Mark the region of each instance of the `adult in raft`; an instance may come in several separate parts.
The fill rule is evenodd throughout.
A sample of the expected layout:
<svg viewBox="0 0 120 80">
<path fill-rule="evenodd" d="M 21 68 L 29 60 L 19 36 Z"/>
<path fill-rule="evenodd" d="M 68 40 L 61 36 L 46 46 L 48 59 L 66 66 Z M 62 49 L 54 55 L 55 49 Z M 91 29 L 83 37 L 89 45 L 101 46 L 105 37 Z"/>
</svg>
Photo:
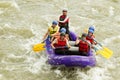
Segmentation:
<svg viewBox="0 0 120 80">
<path fill-rule="evenodd" d="M 51 43 L 54 39 L 59 38 L 61 33 L 65 33 L 66 40 L 67 38 L 69 41 L 69 38 L 66 34 L 66 29 L 65 28 L 61 28 L 59 33 L 58 31 L 56 34 L 54 34 L 51 40 Z"/>
<path fill-rule="evenodd" d="M 97 44 L 97 40 L 96 42 L 94 34 L 95 29 L 94 26 L 90 26 L 88 32 L 87 37 L 86 35 L 86 40 L 91 41 L 89 42 L 93 45 L 96 45 Z"/>
<path fill-rule="evenodd" d="M 80 55 L 84 56 L 88 56 L 88 53 L 91 48 L 91 43 L 87 40 L 86 39 L 87 34 L 85 33 L 83 33 L 80 39 L 78 37 L 75 43 L 77 46 L 78 44 L 79 50 Z"/>
<path fill-rule="evenodd" d="M 69 18 L 67 14 L 67 10 L 65 9 L 61 12 L 63 13 L 59 18 L 59 23 L 60 29 L 63 28 L 67 29 L 66 30 L 66 33 L 68 37 L 69 35 Z"/>
<path fill-rule="evenodd" d="M 50 38 L 50 39 L 57 33 L 59 32 L 58 22 L 57 21 L 53 21 L 51 27 L 50 25 L 47 31 L 42 40 L 44 41 L 48 35 Z"/>
<path fill-rule="evenodd" d="M 65 34 L 66 33 L 62 33 L 61 32 L 60 37 L 56 38 L 51 44 L 52 48 L 54 49 L 56 54 L 66 54 L 66 50 L 67 52 L 68 50 L 70 47 L 70 46 L 68 42 L 68 39 L 66 39 Z"/>
</svg>

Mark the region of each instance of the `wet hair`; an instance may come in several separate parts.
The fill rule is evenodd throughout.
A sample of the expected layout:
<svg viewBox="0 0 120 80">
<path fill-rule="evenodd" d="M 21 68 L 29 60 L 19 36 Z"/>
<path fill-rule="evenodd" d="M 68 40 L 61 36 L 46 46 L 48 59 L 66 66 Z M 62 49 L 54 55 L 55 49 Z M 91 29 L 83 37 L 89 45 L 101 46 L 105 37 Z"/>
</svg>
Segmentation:
<svg viewBox="0 0 120 80">
<path fill-rule="evenodd" d="M 65 36 L 65 33 L 61 33 L 60 36 Z"/>
<path fill-rule="evenodd" d="M 80 37 L 86 37 L 88 35 L 86 33 L 82 33 L 82 36 Z"/>
</svg>

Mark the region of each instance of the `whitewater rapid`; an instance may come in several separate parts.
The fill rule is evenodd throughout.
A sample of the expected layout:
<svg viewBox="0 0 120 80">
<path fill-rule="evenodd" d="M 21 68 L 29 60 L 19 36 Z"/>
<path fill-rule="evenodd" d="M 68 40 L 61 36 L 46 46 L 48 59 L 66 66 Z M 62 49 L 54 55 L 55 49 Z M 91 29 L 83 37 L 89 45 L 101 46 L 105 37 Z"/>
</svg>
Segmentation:
<svg viewBox="0 0 120 80">
<path fill-rule="evenodd" d="M 119 80 L 120 70 L 120 54 L 119 56 L 120 49 L 119 51 L 120 45 L 120 14 L 119 16 L 120 10 L 120 1 L 118 0 L 0 0 L 0 80 Z M 48 27 L 48 25 L 50 25 L 53 20 L 58 20 L 58 17 L 63 13 L 61 13 L 64 8 L 68 8 L 68 14 L 70 18 L 70 30 L 71 30 L 77 33 L 76 34 L 80 35 L 83 31 L 83 30 L 87 28 L 91 25 L 94 25 L 96 29 L 95 31 L 96 39 L 114 52 L 112 57 L 108 60 L 104 58 L 100 55 L 96 55 L 96 57 L 97 63 L 95 67 L 90 68 L 90 67 L 83 69 L 77 67 L 73 68 L 61 67 L 52 67 L 51 65 L 47 64 L 47 56 L 45 50 L 40 53 L 36 53 L 32 50 L 32 46 L 40 42 Z"/>
</svg>

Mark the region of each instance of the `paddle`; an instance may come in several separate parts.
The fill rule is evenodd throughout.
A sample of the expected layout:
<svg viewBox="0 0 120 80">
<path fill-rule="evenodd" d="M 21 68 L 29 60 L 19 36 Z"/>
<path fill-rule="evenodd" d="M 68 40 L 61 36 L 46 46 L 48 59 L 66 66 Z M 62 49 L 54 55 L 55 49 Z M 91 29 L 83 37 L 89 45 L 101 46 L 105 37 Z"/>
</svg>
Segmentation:
<svg viewBox="0 0 120 80">
<path fill-rule="evenodd" d="M 107 59 L 108 59 L 112 56 L 113 52 L 112 50 L 108 49 L 108 48 L 103 46 L 95 40 L 94 41 L 98 43 L 98 44 L 101 48 L 102 49 L 97 49 L 95 46 L 94 48 L 97 54 L 100 54 Z M 88 29 L 84 29 L 84 32 L 87 33 L 88 31 Z"/>
<path fill-rule="evenodd" d="M 113 52 L 112 50 L 108 49 L 109 48 L 102 46 L 99 42 L 98 45 L 102 48 L 100 49 L 95 48 L 97 54 L 100 54 L 107 59 L 108 59 L 112 56 Z"/>
<path fill-rule="evenodd" d="M 102 50 L 98 51 L 98 53 L 99 53 L 104 57 L 108 59 L 112 56 L 113 52 L 112 50 L 108 49 L 109 48 L 102 46 L 99 42 L 100 47 L 102 47 Z"/>
<path fill-rule="evenodd" d="M 42 42 L 37 44 L 33 46 L 33 51 L 35 52 L 39 52 L 45 50 L 45 46 L 44 48 L 45 44 L 44 41 Z"/>
</svg>

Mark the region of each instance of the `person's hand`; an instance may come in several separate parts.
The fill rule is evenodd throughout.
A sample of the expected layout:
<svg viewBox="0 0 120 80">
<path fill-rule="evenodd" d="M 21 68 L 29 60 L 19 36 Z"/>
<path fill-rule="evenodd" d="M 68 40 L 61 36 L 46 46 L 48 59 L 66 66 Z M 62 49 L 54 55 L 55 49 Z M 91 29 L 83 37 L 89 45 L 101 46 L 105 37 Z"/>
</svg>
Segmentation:
<svg viewBox="0 0 120 80">
<path fill-rule="evenodd" d="M 68 46 L 68 48 L 71 48 L 71 46 Z"/>
<path fill-rule="evenodd" d="M 44 42 L 45 38 L 42 38 L 42 42 Z"/>
<path fill-rule="evenodd" d="M 54 49 L 55 49 L 55 47 L 51 47 Z"/>
</svg>

